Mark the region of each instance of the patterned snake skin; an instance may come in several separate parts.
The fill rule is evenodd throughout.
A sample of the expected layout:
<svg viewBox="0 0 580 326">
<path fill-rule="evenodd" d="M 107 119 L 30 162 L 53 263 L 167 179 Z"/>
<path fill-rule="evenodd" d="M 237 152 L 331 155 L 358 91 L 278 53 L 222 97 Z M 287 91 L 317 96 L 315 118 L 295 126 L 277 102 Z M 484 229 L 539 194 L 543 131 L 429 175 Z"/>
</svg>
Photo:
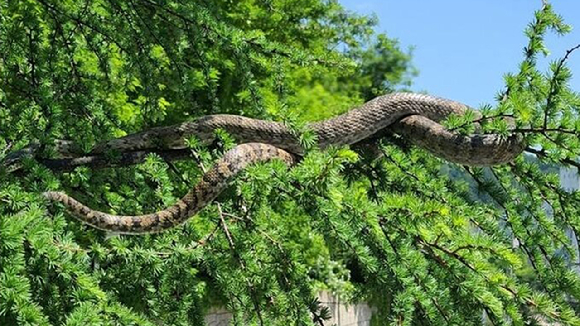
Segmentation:
<svg viewBox="0 0 580 326">
<path fill-rule="evenodd" d="M 223 128 L 241 144 L 229 151 L 204 175 L 198 184 L 174 205 L 159 212 L 137 216 L 117 216 L 91 209 L 62 192 L 46 192 L 42 194 L 49 200 L 62 203 L 79 220 L 99 229 L 130 234 L 159 232 L 184 222 L 212 201 L 228 186 L 229 180 L 250 164 L 279 158 L 289 165 L 295 164 L 296 155 L 303 155 L 303 150 L 295 133 L 283 124 L 231 115 L 213 115 L 202 117 L 196 121 L 173 126 L 153 128 L 147 131 L 112 140 L 96 147 L 92 153 L 101 153 L 109 149 L 132 151 L 159 148 L 185 148 L 184 138 L 194 135 L 205 143 L 212 142 L 215 129 Z M 457 102 L 427 95 L 411 93 L 396 93 L 378 97 L 353 110 L 332 119 L 309 124 L 308 128 L 317 134 L 318 146 L 322 149 L 331 145 L 351 145 L 371 137 L 388 128 L 438 156 L 454 163 L 483 166 L 509 162 L 522 152 L 525 147 L 521 135 L 506 137 L 494 134 L 462 136 L 449 131 L 437 123 L 452 114 L 461 115 L 471 109 Z"/>
</svg>

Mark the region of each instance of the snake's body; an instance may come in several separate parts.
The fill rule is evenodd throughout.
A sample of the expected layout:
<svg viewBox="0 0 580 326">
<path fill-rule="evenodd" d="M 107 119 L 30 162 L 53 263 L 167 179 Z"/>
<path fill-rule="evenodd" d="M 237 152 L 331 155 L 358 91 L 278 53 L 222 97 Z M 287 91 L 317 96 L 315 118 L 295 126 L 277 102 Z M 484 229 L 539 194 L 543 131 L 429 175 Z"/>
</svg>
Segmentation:
<svg viewBox="0 0 580 326">
<path fill-rule="evenodd" d="M 62 192 L 45 192 L 45 197 L 63 204 L 80 220 L 99 229 L 124 233 L 148 233 L 161 231 L 184 222 L 213 200 L 228 184 L 229 180 L 250 164 L 278 158 L 290 165 L 294 164 L 297 156 L 304 154 L 296 133 L 281 123 L 230 115 L 212 115 L 202 117 L 195 121 L 175 126 L 161 127 L 109 141 L 95 148 L 93 153 L 100 153 L 109 149 L 132 151 L 157 148 L 161 145 L 168 148 L 181 148 L 185 146 L 184 138 L 192 135 L 205 142 L 212 142 L 216 128 L 224 129 L 241 144 L 226 153 L 202 178 L 196 186 L 174 205 L 159 212 L 137 216 L 118 216 L 91 209 Z M 318 146 L 322 149 L 332 145 L 352 145 L 373 136 L 389 128 L 439 156 L 453 162 L 472 165 L 490 165 L 508 162 L 521 153 L 524 147 L 522 139 L 518 136 L 504 137 L 495 134 L 463 136 L 449 131 L 437 123 L 452 114 L 463 115 L 470 109 L 461 103 L 427 95 L 411 93 L 396 93 L 378 97 L 353 110 L 332 119 L 309 124 L 308 128 L 317 135 Z"/>
</svg>

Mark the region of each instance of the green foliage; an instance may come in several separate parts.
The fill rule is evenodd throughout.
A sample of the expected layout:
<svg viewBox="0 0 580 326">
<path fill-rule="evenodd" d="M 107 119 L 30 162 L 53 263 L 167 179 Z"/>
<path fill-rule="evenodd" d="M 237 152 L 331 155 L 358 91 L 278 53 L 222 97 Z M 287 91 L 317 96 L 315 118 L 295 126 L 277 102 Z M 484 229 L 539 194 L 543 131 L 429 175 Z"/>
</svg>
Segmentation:
<svg viewBox="0 0 580 326">
<path fill-rule="evenodd" d="M 579 325 L 580 279 L 571 267 L 578 258 L 575 238 L 580 230 L 580 192 L 563 190 L 554 169 L 562 165 L 579 167 L 580 96 L 568 88 L 571 73 L 565 64 L 571 51 L 542 74 L 536 64 L 537 56 L 547 53 L 542 41 L 547 32 L 565 33 L 570 29 L 546 4 L 525 31 L 529 41 L 519 72 L 506 75 L 506 90 L 499 95 L 496 107 L 483 107 L 479 125 L 484 132 L 522 133 L 533 156 L 522 156 L 512 163 L 490 169 L 450 166 L 393 135 L 381 140 L 382 159 L 363 151 L 336 147 L 323 152 L 312 149 L 290 172 L 280 161 L 250 167 L 211 205 L 182 226 L 163 233 L 138 237 L 109 235 L 78 223 L 59 207 L 47 207 L 38 194 L 48 189 L 64 189 L 91 207 L 121 215 L 153 211 L 172 203 L 191 187 L 215 158 L 234 145 L 231 136 L 217 130 L 218 144 L 208 149 L 192 138 L 187 142 L 198 160 L 167 162 L 154 154 L 138 166 L 101 170 L 78 168 L 68 173 L 54 173 L 33 159 L 25 160 L 22 173 L 10 173 L 0 166 L 0 325 L 201 325 L 209 307 L 224 306 L 233 313 L 235 325 L 314 325 L 328 318 L 328 311 L 316 299 L 316 292 L 325 288 L 352 300 L 367 300 L 376 307 L 375 325 L 481 324 L 483 313 L 492 325 L 534 325 L 537 318 L 569 325 Z M 111 0 L 66 1 L 0 1 L 0 158 L 37 140 L 44 145 L 42 156 L 50 158 L 53 139 L 69 139 L 81 145 L 80 151 L 89 151 L 96 143 L 156 126 L 186 121 L 205 114 L 228 113 L 284 121 L 302 134 L 302 142 L 312 145 L 314 139 L 303 129 L 305 122 L 334 116 L 380 94 L 409 87 L 415 71 L 410 65 L 410 53 L 400 50 L 397 42 L 373 31 L 376 20 L 345 11 L 337 2 L 322 0 L 243 0 L 239 1 Z M 448 126 L 461 132 L 473 132 L 472 116 L 450 118 Z M 512 117 L 515 125 L 508 125 L 501 117 Z"/>
</svg>

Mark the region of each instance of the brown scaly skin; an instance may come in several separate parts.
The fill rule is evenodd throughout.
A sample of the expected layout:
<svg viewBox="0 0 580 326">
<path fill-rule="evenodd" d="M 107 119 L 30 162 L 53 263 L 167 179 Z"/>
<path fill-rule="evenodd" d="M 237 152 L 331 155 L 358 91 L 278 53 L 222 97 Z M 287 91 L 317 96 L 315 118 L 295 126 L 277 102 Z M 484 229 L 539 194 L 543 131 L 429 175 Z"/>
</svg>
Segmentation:
<svg viewBox="0 0 580 326">
<path fill-rule="evenodd" d="M 303 155 L 303 150 L 294 132 L 280 123 L 230 115 L 213 115 L 200 118 L 196 121 L 173 126 L 155 128 L 147 131 L 112 140 L 96 147 L 91 154 L 97 154 L 109 149 L 115 149 L 125 152 L 159 148 L 160 144 L 167 148 L 184 148 L 184 138 L 194 135 L 206 144 L 213 140 L 215 128 L 223 128 L 242 144 L 227 152 L 189 193 L 172 206 L 156 213 L 137 216 L 119 216 L 93 210 L 62 192 L 47 192 L 42 195 L 52 201 L 61 202 L 81 221 L 103 230 L 132 234 L 159 232 L 182 223 L 216 198 L 228 185 L 229 180 L 250 164 L 280 158 L 289 165 L 295 164 L 295 155 Z M 526 148 L 520 135 L 505 137 L 495 134 L 481 135 L 460 135 L 449 131 L 437 123 L 452 114 L 462 115 L 471 109 L 460 103 L 427 95 L 410 93 L 396 93 L 375 98 L 356 109 L 334 118 L 308 125 L 318 136 L 318 147 L 323 148 L 333 145 L 351 145 L 362 141 L 388 128 L 411 140 L 415 144 L 449 161 L 461 164 L 484 166 L 510 162 Z"/>
<path fill-rule="evenodd" d="M 391 130 L 400 135 L 408 139 L 414 144 L 427 150 L 437 156 L 451 162 L 464 165 L 477 166 L 490 166 L 509 162 L 516 158 L 525 148 L 522 135 L 518 134 L 511 135 L 507 137 L 501 137 L 495 134 L 485 134 L 463 135 L 448 131 L 445 127 L 425 117 L 418 115 L 411 115 L 392 125 Z"/>
<path fill-rule="evenodd" d="M 295 160 L 293 155 L 283 150 L 271 145 L 259 143 L 240 144 L 226 153 L 202 178 L 191 191 L 173 205 L 159 212 L 135 216 L 121 216 L 113 215 L 91 209 L 62 192 L 46 192 L 42 194 L 50 200 L 63 203 L 77 219 L 98 229 L 128 234 L 151 233 L 158 232 L 179 225 L 195 214 L 219 195 L 228 185 L 229 180 L 251 163 L 264 162 L 274 159 L 280 159 L 289 165 L 294 164 Z"/>
</svg>

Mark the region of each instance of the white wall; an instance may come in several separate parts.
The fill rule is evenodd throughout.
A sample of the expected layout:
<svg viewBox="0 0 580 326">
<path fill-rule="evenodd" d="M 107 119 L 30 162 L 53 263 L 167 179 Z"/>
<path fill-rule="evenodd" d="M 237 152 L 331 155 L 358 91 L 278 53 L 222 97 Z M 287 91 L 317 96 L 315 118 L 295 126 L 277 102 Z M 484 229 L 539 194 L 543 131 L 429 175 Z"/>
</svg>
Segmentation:
<svg viewBox="0 0 580 326">
<path fill-rule="evenodd" d="M 325 322 L 325 325 L 348 326 L 370 326 L 370 322 L 372 314 L 372 310 L 367 304 L 363 303 L 352 305 L 346 304 L 339 299 L 328 292 L 319 292 L 319 301 L 330 309 L 331 318 Z M 232 316 L 232 315 L 225 310 L 216 308 L 211 310 L 210 312 L 205 318 L 206 325 L 211 326 L 227 326 Z"/>
<path fill-rule="evenodd" d="M 577 168 L 571 168 L 561 167 L 560 170 L 560 176 L 561 184 L 563 188 L 570 191 L 575 190 L 580 188 L 580 178 L 578 174 Z"/>
</svg>

